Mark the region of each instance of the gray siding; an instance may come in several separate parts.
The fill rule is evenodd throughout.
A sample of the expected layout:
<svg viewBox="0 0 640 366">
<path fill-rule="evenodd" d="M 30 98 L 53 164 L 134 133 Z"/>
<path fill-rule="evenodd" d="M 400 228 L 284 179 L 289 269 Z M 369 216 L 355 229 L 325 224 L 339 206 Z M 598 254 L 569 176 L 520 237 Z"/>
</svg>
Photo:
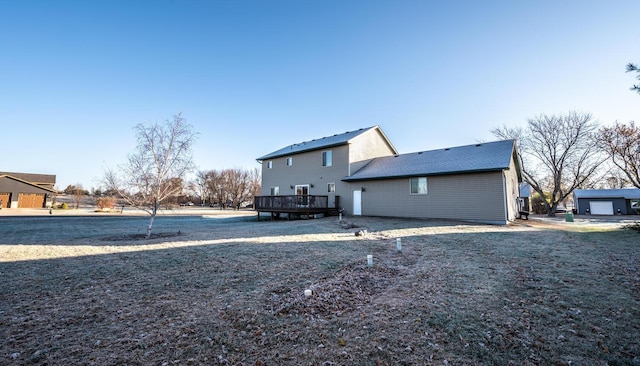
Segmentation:
<svg viewBox="0 0 640 366">
<path fill-rule="evenodd" d="M 501 224 L 506 224 L 503 173 L 499 172 L 427 177 L 428 191 L 427 195 L 410 195 L 410 179 L 408 178 L 361 182 L 357 187 L 364 186 L 366 191 L 362 193 L 362 214 L 370 216 L 382 216 L 456 219 Z"/>
<path fill-rule="evenodd" d="M 509 170 L 505 170 L 504 173 L 506 192 L 506 198 L 507 220 L 511 221 L 515 220 L 518 216 L 518 202 L 517 200 L 520 195 L 519 183 L 518 179 L 517 170 L 514 159 L 512 157 L 510 164 Z"/>
<path fill-rule="evenodd" d="M 371 159 L 384 156 L 394 155 L 394 150 L 392 146 L 390 146 L 385 136 L 384 137 L 379 129 L 373 129 L 363 134 L 358 136 L 351 141 L 349 153 L 349 161 L 351 162 L 350 173 L 351 175 L 368 163 Z"/>
<path fill-rule="evenodd" d="M 296 193 L 290 186 L 313 184 L 309 191 L 310 195 L 329 195 L 329 206 L 333 207 L 335 195 L 339 195 L 341 202 L 344 196 L 345 184 L 340 180 L 348 174 L 348 145 L 341 145 L 323 149 L 291 155 L 293 162 L 293 166 L 287 166 L 286 161 L 288 156 L 262 161 L 262 178 L 261 195 L 270 195 L 270 187 L 279 187 L 280 195 L 291 195 Z M 332 167 L 322 167 L 322 152 L 332 150 Z M 327 183 L 335 183 L 336 193 L 327 193 Z M 268 161 L 272 161 L 272 169 L 268 169 Z"/>
<path fill-rule="evenodd" d="M 279 187 L 280 195 L 290 195 L 295 193 L 291 186 L 306 184 L 314 184 L 309 193 L 313 195 L 329 195 L 329 207 L 334 207 L 335 195 L 340 196 L 340 207 L 344 209 L 346 214 L 352 213 L 353 204 L 353 190 L 359 188 L 360 184 L 350 184 L 341 180 L 351 172 L 359 168 L 375 157 L 391 155 L 395 152 L 380 131 L 376 128 L 354 138 L 347 144 L 305 152 L 262 161 L 262 180 L 261 195 L 270 195 L 270 187 Z M 331 167 L 322 167 L 322 151 L 331 150 L 333 163 Z M 327 193 L 327 183 L 335 183 L 336 193 Z M 286 163 L 287 157 L 293 157 L 293 165 L 287 167 Z M 272 161 L 272 169 L 268 169 L 268 161 Z"/>
</svg>

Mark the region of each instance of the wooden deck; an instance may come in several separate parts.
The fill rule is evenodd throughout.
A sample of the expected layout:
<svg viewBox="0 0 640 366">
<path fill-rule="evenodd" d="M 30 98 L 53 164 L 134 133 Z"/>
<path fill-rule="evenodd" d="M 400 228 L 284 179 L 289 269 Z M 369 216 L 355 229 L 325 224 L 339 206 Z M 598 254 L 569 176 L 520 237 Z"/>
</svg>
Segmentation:
<svg viewBox="0 0 640 366">
<path fill-rule="evenodd" d="M 258 220 L 261 212 L 270 212 L 272 219 L 278 217 L 282 213 L 286 213 L 289 220 L 292 215 L 309 218 L 313 215 L 319 214 L 330 215 L 337 215 L 339 211 L 339 196 L 335 196 L 335 203 L 334 207 L 329 207 L 329 196 L 309 195 L 280 195 L 276 196 L 256 196 L 254 200 L 254 208 L 258 214 Z"/>
</svg>

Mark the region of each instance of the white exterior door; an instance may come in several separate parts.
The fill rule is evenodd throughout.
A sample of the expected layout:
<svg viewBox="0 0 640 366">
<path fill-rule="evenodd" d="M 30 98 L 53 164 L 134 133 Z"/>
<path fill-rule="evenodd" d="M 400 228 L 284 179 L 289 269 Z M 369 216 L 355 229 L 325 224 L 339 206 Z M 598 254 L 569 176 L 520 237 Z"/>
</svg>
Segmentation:
<svg viewBox="0 0 640 366">
<path fill-rule="evenodd" d="M 356 191 L 353 191 L 353 215 L 362 215 L 362 214 L 361 191 L 360 190 Z"/>
<path fill-rule="evenodd" d="M 590 213 L 594 215 L 613 215 L 614 213 L 613 206 L 613 202 L 611 201 L 590 201 Z"/>
</svg>

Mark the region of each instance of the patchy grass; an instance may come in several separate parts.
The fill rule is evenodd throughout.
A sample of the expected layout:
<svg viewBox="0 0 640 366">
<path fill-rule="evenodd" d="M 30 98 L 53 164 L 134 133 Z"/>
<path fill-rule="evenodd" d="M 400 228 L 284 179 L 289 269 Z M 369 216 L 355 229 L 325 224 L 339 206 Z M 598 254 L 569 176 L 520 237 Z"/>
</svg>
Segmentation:
<svg viewBox="0 0 640 366">
<path fill-rule="evenodd" d="M 139 364 L 217 364 L 250 365 L 297 364 L 329 365 L 464 364 L 530 364 L 627 365 L 640 364 L 640 249 L 637 231 L 630 230 L 553 224 L 532 220 L 523 225 L 503 227 L 414 220 L 359 218 L 340 222 L 335 218 L 299 221 L 257 222 L 253 219 L 164 218 L 155 225 L 159 237 L 149 240 L 137 240 L 137 218 L 59 218 L 57 223 L 46 217 L 1 220 L 0 288 L 0 364 L 96 365 Z M 367 267 L 366 254 L 374 255 L 373 267 Z M 402 253 L 396 252 L 396 238 L 402 238 Z M 365 236 L 354 236 L 354 228 L 368 232 Z M 313 296 L 305 298 L 304 289 L 313 289 Z"/>
</svg>

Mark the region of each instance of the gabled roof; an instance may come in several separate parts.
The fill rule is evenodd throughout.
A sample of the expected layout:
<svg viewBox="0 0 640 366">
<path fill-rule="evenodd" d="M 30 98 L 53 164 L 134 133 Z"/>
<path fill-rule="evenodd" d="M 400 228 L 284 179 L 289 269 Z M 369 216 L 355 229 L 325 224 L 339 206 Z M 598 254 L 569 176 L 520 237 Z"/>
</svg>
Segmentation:
<svg viewBox="0 0 640 366">
<path fill-rule="evenodd" d="M 41 186 L 52 187 L 56 184 L 56 175 L 42 174 L 27 173 L 7 172 L 0 172 L 0 176 L 11 176 L 20 180 Z"/>
<path fill-rule="evenodd" d="M 625 188 L 621 189 L 577 189 L 573 191 L 575 198 L 579 199 L 584 198 L 613 198 L 636 199 L 640 199 L 640 189 L 634 188 Z"/>
<path fill-rule="evenodd" d="M 21 179 L 11 175 L 5 174 L 0 174 L 0 178 L 5 178 L 20 182 L 46 191 L 54 193 L 56 192 L 54 189 L 41 185 Z"/>
<path fill-rule="evenodd" d="M 256 159 L 259 161 L 281 157 L 314 150 L 321 149 L 347 144 L 356 137 L 361 135 L 371 130 L 378 130 L 389 145 L 395 152 L 396 150 L 386 136 L 382 131 L 379 126 L 371 126 L 373 127 L 363 128 L 356 130 L 312 140 L 290 145 Z"/>
<path fill-rule="evenodd" d="M 446 175 L 451 174 L 495 171 L 509 169 L 511 160 L 515 153 L 515 140 L 510 140 L 499 141 L 427 151 L 384 157 L 375 158 L 361 169 L 350 176 L 343 179 L 343 181 L 352 181 L 422 176 Z M 520 164 L 516 155 L 516 165 Z"/>
</svg>

